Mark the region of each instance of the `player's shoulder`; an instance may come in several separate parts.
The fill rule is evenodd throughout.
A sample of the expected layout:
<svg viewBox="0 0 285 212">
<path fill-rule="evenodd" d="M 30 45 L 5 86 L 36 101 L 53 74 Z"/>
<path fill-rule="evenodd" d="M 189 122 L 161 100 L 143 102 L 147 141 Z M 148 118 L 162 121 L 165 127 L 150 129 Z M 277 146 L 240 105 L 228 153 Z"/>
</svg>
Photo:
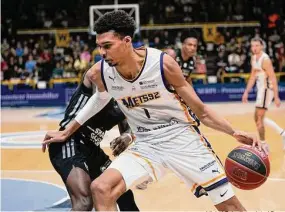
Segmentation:
<svg viewBox="0 0 285 212">
<path fill-rule="evenodd" d="M 264 59 L 270 59 L 269 55 L 266 53 L 264 51 L 262 55 Z"/>
<path fill-rule="evenodd" d="M 96 78 L 101 76 L 101 67 L 102 61 L 99 61 L 95 63 L 86 73 L 86 77 L 93 81 L 95 77 Z"/>
<path fill-rule="evenodd" d="M 155 48 L 149 47 L 146 48 L 148 56 L 156 56 L 161 54 L 163 52 L 160 50 Z"/>
</svg>

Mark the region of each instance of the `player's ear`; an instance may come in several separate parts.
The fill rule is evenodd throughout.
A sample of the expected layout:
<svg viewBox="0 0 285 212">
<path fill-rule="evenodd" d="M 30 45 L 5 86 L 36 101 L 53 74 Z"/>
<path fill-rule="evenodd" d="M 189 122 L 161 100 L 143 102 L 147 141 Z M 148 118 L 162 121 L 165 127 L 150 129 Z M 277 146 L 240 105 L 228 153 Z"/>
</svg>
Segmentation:
<svg viewBox="0 0 285 212">
<path fill-rule="evenodd" d="M 131 44 L 132 42 L 132 40 L 130 36 L 126 36 L 125 35 L 124 40 L 126 43 L 127 44 Z"/>
</svg>

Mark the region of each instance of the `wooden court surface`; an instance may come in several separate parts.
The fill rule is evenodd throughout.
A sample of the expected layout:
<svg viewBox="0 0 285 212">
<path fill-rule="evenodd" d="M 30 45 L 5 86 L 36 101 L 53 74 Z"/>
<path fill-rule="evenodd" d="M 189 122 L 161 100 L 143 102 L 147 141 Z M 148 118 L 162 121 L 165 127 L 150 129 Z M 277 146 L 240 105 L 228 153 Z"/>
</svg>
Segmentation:
<svg viewBox="0 0 285 212">
<path fill-rule="evenodd" d="M 282 148 L 281 137 L 274 131 L 266 126 L 266 137 L 271 149 L 270 157 L 271 167 L 271 172 L 270 177 L 264 185 L 257 189 L 249 191 L 244 191 L 234 188 L 237 196 L 240 200 L 247 210 L 281 210 L 285 211 L 285 152 Z M 174 174 L 170 173 L 159 182 L 149 185 L 148 190 L 134 190 L 136 200 L 140 210 L 176 211 L 211 210 L 215 209 L 210 200 L 206 197 L 197 199 L 183 183 L 174 175 Z M 30 179 L 44 181 L 60 185 L 63 185 L 60 177 L 53 169 L 49 161 L 48 154 L 42 153 L 40 148 L 18 147 L 16 146 L 11 147 L 13 148 L 1 146 L 1 176 L 4 178 L 11 178 Z M 58 120 L 41 117 L 36 117 L 37 115 L 55 110 L 54 108 L 37 108 L 23 109 L 2 109 L 1 114 L 1 134 L 34 131 L 44 131 L 57 129 Z M 223 116 L 232 123 L 235 128 L 251 132 L 256 132 L 253 116 L 254 106 L 252 103 L 246 105 L 239 103 L 210 104 L 210 107 Z M 224 163 L 226 155 L 239 144 L 231 137 L 208 128 L 202 126 L 201 129 L 211 143 L 215 151 Z M 271 107 L 266 115 L 277 122 L 280 126 L 285 127 L 285 101 L 280 108 Z M 104 143 L 108 143 L 111 139 L 117 135 L 117 129 L 114 129 L 108 133 Z M 33 138 L 36 142 L 41 142 L 41 137 Z M 105 152 L 110 153 L 109 148 L 104 147 Z M 21 142 L 21 138 L 17 137 L 16 143 Z"/>
</svg>

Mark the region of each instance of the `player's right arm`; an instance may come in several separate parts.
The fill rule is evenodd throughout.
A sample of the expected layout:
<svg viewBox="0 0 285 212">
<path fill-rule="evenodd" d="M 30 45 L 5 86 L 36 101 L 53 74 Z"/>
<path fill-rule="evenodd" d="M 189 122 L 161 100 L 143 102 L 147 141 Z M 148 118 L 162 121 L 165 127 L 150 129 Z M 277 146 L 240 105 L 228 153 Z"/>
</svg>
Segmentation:
<svg viewBox="0 0 285 212">
<path fill-rule="evenodd" d="M 68 126 L 65 130 L 61 131 L 52 131 L 47 133 L 42 144 L 43 145 L 42 150 L 45 151 L 46 147 L 47 144 L 55 142 L 63 142 L 68 138 L 75 132 L 88 120 L 93 116 L 102 110 L 108 103 L 111 99 L 110 95 L 106 92 L 101 76 L 101 62 L 97 62 L 94 66 L 91 67 L 91 74 L 89 74 L 89 78 L 92 83 L 96 85 L 97 91 L 93 94 L 84 107 L 83 107 L 75 118 Z"/>
<path fill-rule="evenodd" d="M 192 79 L 191 80 L 191 75 L 190 73 L 186 80 L 191 86 L 193 86 Z"/>
<path fill-rule="evenodd" d="M 250 77 L 247 84 L 246 88 L 242 97 L 242 101 L 243 103 L 247 103 L 248 101 L 248 93 L 250 92 L 254 85 L 256 81 L 256 70 L 252 68 L 251 71 Z"/>
<path fill-rule="evenodd" d="M 232 136 L 237 139 L 241 143 L 254 146 L 258 146 L 259 150 L 263 149 L 268 155 L 267 144 L 261 144 L 260 140 L 257 139 L 255 135 L 248 134 L 248 133 L 235 130 L 231 124 L 226 120 L 211 109 L 200 100 L 193 88 L 184 78 L 180 68 L 176 62 L 167 55 L 164 55 L 163 60 L 163 66 L 165 77 L 167 81 L 175 90 L 182 98 L 191 109 L 198 117 L 202 123 L 206 126 L 211 128 L 225 133 Z"/>
</svg>

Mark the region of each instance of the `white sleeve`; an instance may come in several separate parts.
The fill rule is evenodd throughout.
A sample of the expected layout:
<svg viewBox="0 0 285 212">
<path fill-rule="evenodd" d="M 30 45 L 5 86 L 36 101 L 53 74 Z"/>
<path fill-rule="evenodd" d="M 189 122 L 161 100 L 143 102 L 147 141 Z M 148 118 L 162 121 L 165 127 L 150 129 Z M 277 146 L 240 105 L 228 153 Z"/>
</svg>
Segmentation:
<svg viewBox="0 0 285 212">
<path fill-rule="evenodd" d="M 106 91 L 102 92 L 100 92 L 97 90 L 95 94 L 92 95 L 86 104 L 79 112 L 75 119 L 80 125 L 82 125 L 93 116 L 99 112 L 108 104 L 111 99 L 111 97 Z"/>
</svg>

